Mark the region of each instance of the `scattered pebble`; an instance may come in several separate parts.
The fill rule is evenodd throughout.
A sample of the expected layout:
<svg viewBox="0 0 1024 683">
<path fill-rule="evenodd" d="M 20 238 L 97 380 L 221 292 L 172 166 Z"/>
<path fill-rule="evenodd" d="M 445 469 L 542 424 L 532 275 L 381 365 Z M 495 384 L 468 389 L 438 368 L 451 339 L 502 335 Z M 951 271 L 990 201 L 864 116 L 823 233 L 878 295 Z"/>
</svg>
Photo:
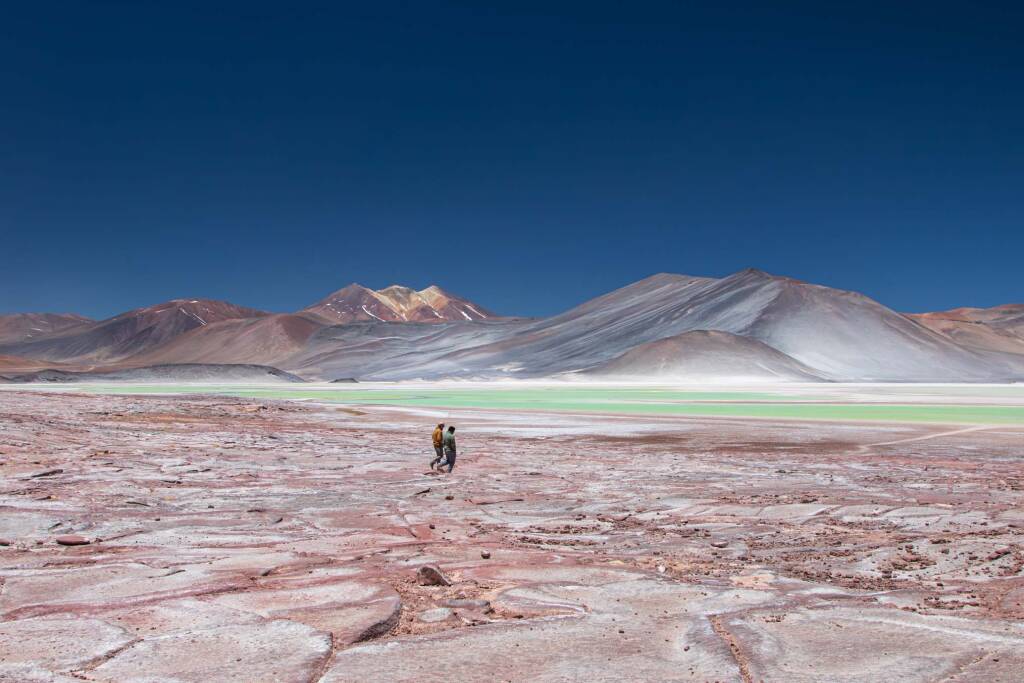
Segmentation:
<svg viewBox="0 0 1024 683">
<path fill-rule="evenodd" d="M 91 540 L 79 535 L 62 535 L 55 538 L 57 544 L 64 546 L 78 546 L 90 544 Z"/>
</svg>

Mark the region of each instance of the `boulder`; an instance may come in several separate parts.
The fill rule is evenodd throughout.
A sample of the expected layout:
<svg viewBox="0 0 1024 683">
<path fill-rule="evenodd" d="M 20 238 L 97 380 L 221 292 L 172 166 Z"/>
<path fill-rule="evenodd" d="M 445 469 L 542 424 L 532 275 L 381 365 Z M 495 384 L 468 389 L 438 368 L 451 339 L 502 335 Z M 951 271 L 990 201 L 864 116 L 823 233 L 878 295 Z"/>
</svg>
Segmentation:
<svg viewBox="0 0 1024 683">
<path fill-rule="evenodd" d="M 429 586 L 451 586 L 451 582 L 443 572 L 435 565 L 423 565 L 417 572 L 417 580 L 420 585 Z"/>
</svg>

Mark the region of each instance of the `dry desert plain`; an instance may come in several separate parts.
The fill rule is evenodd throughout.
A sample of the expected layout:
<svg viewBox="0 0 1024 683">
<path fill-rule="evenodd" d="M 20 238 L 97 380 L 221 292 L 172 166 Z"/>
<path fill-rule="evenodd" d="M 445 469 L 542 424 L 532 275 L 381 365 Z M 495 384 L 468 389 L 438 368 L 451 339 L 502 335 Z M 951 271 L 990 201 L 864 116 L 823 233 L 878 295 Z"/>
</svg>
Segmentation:
<svg viewBox="0 0 1024 683">
<path fill-rule="evenodd" d="M 823 386 L 708 390 L 460 385 L 317 387 L 5 387 L 0 403 L 0 681 L 122 681 L 1020 681 L 1024 653 L 1024 386 Z M 460 456 L 452 476 L 428 474 L 430 428 L 441 419 L 458 426 Z"/>
</svg>

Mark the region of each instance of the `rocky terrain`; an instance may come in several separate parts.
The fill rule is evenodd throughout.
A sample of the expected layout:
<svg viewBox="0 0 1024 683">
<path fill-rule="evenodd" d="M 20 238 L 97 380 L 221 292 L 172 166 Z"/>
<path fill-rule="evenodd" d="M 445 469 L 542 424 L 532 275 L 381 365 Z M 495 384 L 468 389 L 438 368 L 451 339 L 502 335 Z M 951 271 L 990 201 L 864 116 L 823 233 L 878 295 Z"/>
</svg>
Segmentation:
<svg viewBox="0 0 1024 683">
<path fill-rule="evenodd" d="M 11 681 L 547 681 L 1016 681 L 1024 659 L 1024 479 L 1020 427 L 871 424 L 575 415 L 331 406 L 206 396 L 111 396 L 7 390 L 0 392 L 0 680 Z M 452 476 L 428 475 L 429 429 L 441 417 L 459 426 L 460 459 Z"/>
</svg>

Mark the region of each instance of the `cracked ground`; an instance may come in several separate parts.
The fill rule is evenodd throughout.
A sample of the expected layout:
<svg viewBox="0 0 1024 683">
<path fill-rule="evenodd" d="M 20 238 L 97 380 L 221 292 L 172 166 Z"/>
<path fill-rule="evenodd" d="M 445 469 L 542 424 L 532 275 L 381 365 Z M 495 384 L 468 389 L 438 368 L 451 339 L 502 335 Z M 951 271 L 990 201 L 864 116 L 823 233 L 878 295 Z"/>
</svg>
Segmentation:
<svg viewBox="0 0 1024 683">
<path fill-rule="evenodd" d="M 1024 662 L 1024 427 L 836 423 L 448 411 L 336 406 L 204 396 L 114 396 L 0 392 L 0 681 L 121 681 L 1016 681 Z M 459 427 L 460 455 L 453 475 L 430 475 L 430 429 L 442 416 Z M 416 572 L 434 564 L 446 580 L 425 586 Z"/>
</svg>

